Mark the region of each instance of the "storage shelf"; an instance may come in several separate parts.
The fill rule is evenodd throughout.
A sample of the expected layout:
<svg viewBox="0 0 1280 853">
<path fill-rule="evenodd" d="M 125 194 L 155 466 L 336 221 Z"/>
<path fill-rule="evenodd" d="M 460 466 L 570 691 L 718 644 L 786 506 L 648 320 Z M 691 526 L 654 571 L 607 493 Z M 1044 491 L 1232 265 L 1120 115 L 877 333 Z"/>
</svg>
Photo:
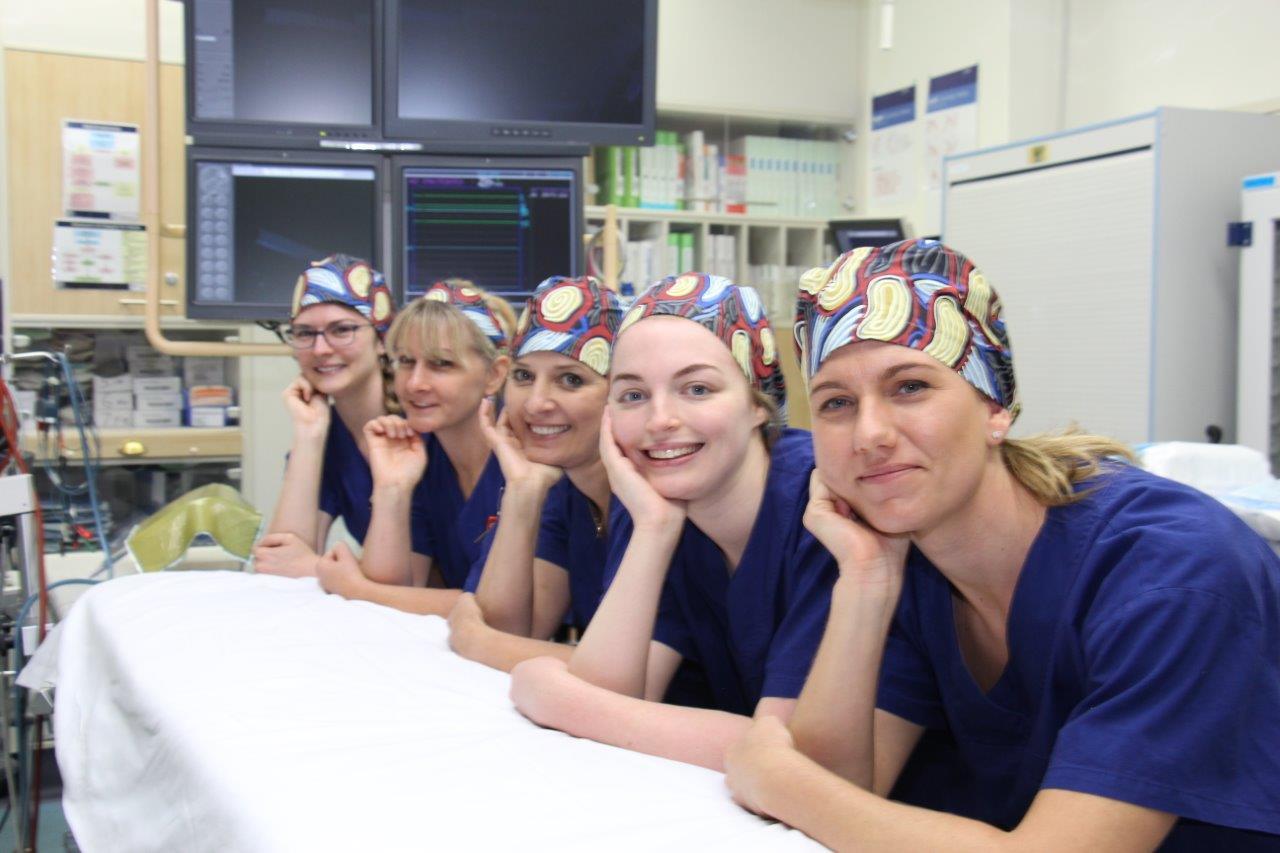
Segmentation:
<svg viewBox="0 0 1280 853">
<path fill-rule="evenodd" d="M 769 227 L 824 228 L 829 224 L 827 219 L 788 217 L 773 217 L 748 214 L 653 209 L 628 207 L 617 207 L 618 218 L 633 221 L 661 221 L 690 224 L 729 225 L 744 225 Z M 589 205 L 584 208 L 587 221 L 603 220 L 605 216 L 605 206 Z"/>
<path fill-rule="evenodd" d="M 146 319 L 141 316 L 124 315 L 64 314 L 28 314 L 13 314 L 11 322 L 11 328 L 121 329 L 125 330 L 144 329 Z M 197 331 L 218 331 L 239 332 L 239 324 L 194 320 L 178 317 L 160 317 L 161 329 L 175 329 Z"/>
<path fill-rule="evenodd" d="M 774 110 L 726 109 L 710 105 L 677 103 L 668 101 L 656 104 L 656 111 L 659 121 L 665 118 L 694 120 L 710 123 L 718 123 L 723 121 L 747 123 L 765 122 L 795 125 L 815 125 L 842 128 L 856 124 L 856 116 L 815 112 L 809 113 Z"/>
<path fill-rule="evenodd" d="M 105 428 L 96 430 L 101 462 L 105 464 L 144 464 L 165 462 L 214 461 L 239 461 L 244 443 L 240 427 L 209 428 L 191 427 L 151 429 L 131 428 Z M 64 427 L 64 434 L 70 442 L 66 452 L 69 460 L 76 463 L 81 462 L 79 442 L 72 427 Z M 24 452 L 35 453 L 38 446 L 38 436 L 25 429 L 20 441 Z M 125 452 L 128 442 L 140 443 L 140 452 Z"/>
</svg>

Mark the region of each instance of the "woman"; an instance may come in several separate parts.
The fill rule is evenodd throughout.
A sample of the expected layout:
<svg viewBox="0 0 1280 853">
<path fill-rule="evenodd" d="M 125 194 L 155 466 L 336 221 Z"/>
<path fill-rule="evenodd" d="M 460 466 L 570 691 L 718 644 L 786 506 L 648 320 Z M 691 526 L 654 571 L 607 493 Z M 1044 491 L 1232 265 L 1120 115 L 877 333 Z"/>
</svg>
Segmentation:
<svg viewBox="0 0 1280 853">
<path fill-rule="evenodd" d="M 372 516 L 360 561 L 341 543 L 319 561 L 319 579 L 326 591 L 420 613 L 449 614 L 478 555 L 479 541 L 494 522 L 503 483 L 501 470 L 475 425 L 481 401 L 501 388 L 507 369 L 506 345 L 515 316 L 506 302 L 463 280 L 441 281 L 399 313 L 386 338 L 395 369 L 395 389 L 405 417 L 383 416 L 365 427 L 373 479 Z"/>
<path fill-rule="evenodd" d="M 830 847 L 1071 850 L 1277 849 L 1280 830 L 1280 563 L 1259 538 L 1212 498 L 1123 464 L 1126 449 L 1104 438 L 1075 434 L 1008 439 L 1017 410 L 1013 365 L 999 300 L 971 262 L 938 242 L 919 240 L 851 253 L 802 279 L 796 331 L 810 383 L 817 462 L 806 524 L 838 558 L 840 571 L 824 641 L 789 728 L 761 721 L 729 754 L 728 781 L 740 803 L 802 829 Z M 932 730 L 908 774 L 898 778 L 926 728 Z M 897 781 L 900 798 L 935 810 L 883 799 Z"/>
<path fill-rule="evenodd" d="M 350 534 L 362 540 L 369 526 L 372 482 L 363 430 L 368 422 L 398 410 L 392 391 L 383 338 L 394 317 L 394 303 L 382 275 L 365 261 L 338 254 L 313 263 L 297 280 L 290 325 L 281 328 L 281 336 L 293 349 L 301 373 L 282 394 L 293 425 L 293 440 L 277 507 L 266 534 L 254 549 L 255 569 L 259 572 L 296 577 L 314 575 L 333 518 L 341 517 Z"/>
<path fill-rule="evenodd" d="M 547 641 L 567 620 L 580 631 L 589 623 L 602 595 L 606 551 L 605 526 L 611 494 L 599 450 L 600 421 L 608 391 L 607 377 L 613 339 L 623 312 L 618 297 L 593 279 L 554 277 L 540 284 L 523 311 L 513 345 L 514 361 L 505 383 L 503 412 L 494 423 L 492 405 L 482 412 L 481 427 L 501 465 L 505 484 L 495 533 L 484 540 L 489 549 L 476 568 L 484 570 L 470 585 L 476 597 L 463 596 L 450 615 L 450 644 L 460 655 L 506 671 L 522 660 L 548 654 L 567 660 L 573 647 Z"/>
<path fill-rule="evenodd" d="M 755 292 L 717 277 L 691 273 L 659 282 L 639 297 L 624 319 L 615 348 L 600 451 L 620 506 L 610 519 L 612 583 L 570 662 L 541 657 L 513 669 L 512 697 L 520 711 L 538 723 L 603 742 L 718 769 L 726 747 L 746 729 L 751 714 L 788 718 L 814 655 L 835 574 L 833 561 L 800 525 L 812 460 L 808 432 L 779 429 L 785 398 L 773 337 Z M 684 659 L 700 664 L 715 700 L 712 710 L 657 703 Z"/>
</svg>

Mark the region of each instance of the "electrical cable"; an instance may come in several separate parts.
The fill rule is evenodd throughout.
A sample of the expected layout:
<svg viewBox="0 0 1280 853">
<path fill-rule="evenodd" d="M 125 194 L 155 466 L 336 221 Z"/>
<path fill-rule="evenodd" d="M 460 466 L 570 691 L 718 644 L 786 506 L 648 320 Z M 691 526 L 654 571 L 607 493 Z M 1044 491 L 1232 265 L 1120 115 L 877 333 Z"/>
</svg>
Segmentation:
<svg viewBox="0 0 1280 853">
<path fill-rule="evenodd" d="M 37 590 L 33 597 L 39 602 L 39 613 L 42 639 L 45 621 L 47 617 L 47 578 L 44 560 L 44 525 L 38 495 L 33 495 L 33 510 L 37 541 L 31 544 L 37 566 Z M 25 716 L 26 710 L 25 694 L 15 690 L 12 695 L 15 701 L 19 754 L 19 779 L 22 795 L 18 820 L 20 825 L 26 824 L 27 832 L 18 836 L 33 839 L 27 819 L 26 803 L 32 789 L 25 783 L 29 777 L 23 770 L 22 763 L 26 754 Z M 20 450 L 16 431 L 9 419 L 2 414 L 6 411 L 17 413 L 17 407 L 7 382 L 0 380 L 0 427 L 9 446 L 15 449 L 12 458 L 20 471 L 25 474 L 31 473 Z M 15 640 L 19 643 L 22 637 L 20 624 L 15 631 Z M 29 610 L 30 604 L 24 604 L 24 610 Z M 24 554 L 24 558 L 30 559 L 32 554 Z M 38 808 L 38 795 L 35 801 Z"/>
<path fill-rule="evenodd" d="M 110 547 L 103 522 L 100 500 L 97 490 L 97 460 L 98 450 L 96 433 L 92 447 L 89 440 L 90 431 L 86 430 L 86 420 L 84 411 L 86 404 L 79 383 L 75 381 L 70 362 L 65 353 L 57 353 L 63 371 L 75 419 L 75 423 L 82 447 L 85 470 L 85 480 L 100 547 L 104 556 L 108 578 L 114 577 L 114 570 Z"/>
</svg>

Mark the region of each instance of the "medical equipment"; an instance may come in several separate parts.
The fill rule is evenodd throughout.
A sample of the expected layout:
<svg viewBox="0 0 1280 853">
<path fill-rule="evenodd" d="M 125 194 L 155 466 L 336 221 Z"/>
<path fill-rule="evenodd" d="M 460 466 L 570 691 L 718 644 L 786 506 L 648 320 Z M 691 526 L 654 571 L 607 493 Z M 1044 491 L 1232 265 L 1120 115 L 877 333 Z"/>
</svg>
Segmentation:
<svg viewBox="0 0 1280 853">
<path fill-rule="evenodd" d="M 1217 426 L 1225 442 L 1236 440 L 1235 341 L 1237 322 L 1235 296 L 1237 252 L 1225 244 L 1226 223 L 1238 216 L 1237 182 L 1242 174 L 1273 165 L 1280 142 L 1280 116 L 1163 108 L 1147 114 L 949 157 L 944 160 L 943 240 L 971 257 L 1000 294 L 1010 330 L 1024 406 L 1014 435 L 1064 427 L 1074 420 L 1087 430 L 1128 442 L 1205 440 L 1207 427 Z"/>
<path fill-rule="evenodd" d="M 1276 312 L 1280 299 L 1280 259 L 1276 244 L 1280 243 L 1280 172 L 1245 177 L 1242 182 L 1241 223 L 1232 223 L 1239 235 L 1240 255 L 1238 363 L 1237 368 L 1237 425 L 1239 442 L 1259 451 L 1268 457 L 1272 473 L 1280 473 L 1280 326 Z"/>
<path fill-rule="evenodd" d="M 141 571 L 152 572 L 171 567 L 181 560 L 195 539 L 202 535 L 208 536 L 226 551 L 244 562 L 248 560 L 261 528 L 263 515 L 246 502 L 240 494 L 226 484 L 214 483 L 198 488 L 171 502 L 133 529 L 126 540 L 127 551 Z"/>
</svg>

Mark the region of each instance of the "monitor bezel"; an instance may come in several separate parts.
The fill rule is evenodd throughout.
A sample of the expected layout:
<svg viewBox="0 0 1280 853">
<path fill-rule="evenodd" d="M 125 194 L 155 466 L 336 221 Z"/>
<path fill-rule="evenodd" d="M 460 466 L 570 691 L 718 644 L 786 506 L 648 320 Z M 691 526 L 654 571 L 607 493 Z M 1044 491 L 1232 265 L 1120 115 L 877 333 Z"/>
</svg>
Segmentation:
<svg viewBox="0 0 1280 853">
<path fill-rule="evenodd" d="M 288 147 L 315 148 L 377 143 L 382 140 L 383 112 L 383 69 L 387 66 L 383 56 L 384 22 L 384 0 L 372 0 L 373 16 L 371 35 L 371 90 L 372 118 L 368 124 L 324 124 L 316 123 L 199 119 L 194 116 L 195 94 L 195 41 L 194 6 L 202 0 L 184 0 L 184 47 L 185 53 L 184 80 L 186 131 L 193 144 L 267 148 Z"/>
<path fill-rule="evenodd" d="M 292 282 L 284 305 L 250 305 L 243 303 L 201 303 L 196 300 L 195 289 L 196 252 L 192 248 L 192 241 L 198 227 L 198 194 L 194 191 L 196 166 L 200 162 L 256 163 L 268 165 L 301 165 L 365 167 L 374 169 L 375 214 L 374 231 L 375 257 L 368 259 L 376 269 L 385 272 L 387 159 L 384 155 L 352 152 L 333 152 L 286 149 L 234 149 L 191 146 L 186 151 L 186 213 L 187 229 L 185 273 L 186 295 L 186 315 L 189 319 L 254 322 L 261 321 L 287 322 L 292 296 Z M 393 275 L 388 281 L 395 303 L 401 305 L 403 290 Z"/>
<path fill-rule="evenodd" d="M 884 230 L 896 230 L 897 236 L 893 239 L 889 239 L 879 245 L 886 245 L 906 239 L 909 235 L 906 221 L 901 218 L 848 218 L 828 221 L 828 230 L 834 247 L 840 252 L 847 251 L 841 248 L 837 235 L 838 231 L 847 229 L 860 228 Z"/>
<path fill-rule="evenodd" d="M 576 157 L 464 156 L 437 155 L 392 156 L 390 171 L 392 206 L 390 219 L 392 266 L 394 276 L 400 287 L 400 294 L 404 299 L 408 299 L 405 228 L 407 223 L 403 212 L 405 207 L 405 172 L 409 169 L 424 167 L 547 169 L 564 169 L 572 171 L 575 177 L 571 210 L 574 220 L 571 224 L 571 270 L 559 274 L 577 277 L 585 272 L 584 248 L 585 212 L 583 203 L 584 183 L 583 159 Z M 518 307 L 527 297 L 496 292 Z M 475 282 L 484 288 L 486 282 Z"/>
<path fill-rule="evenodd" d="M 399 85 L 398 73 L 399 55 L 398 33 L 402 0 L 384 0 L 383 88 L 384 96 L 383 128 L 386 139 L 409 139 L 422 143 L 426 151 L 469 150 L 551 153 L 568 148 L 578 150 L 591 145 L 653 145 L 656 125 L 656 85 L 658 0 L 644 0 L 642 121 L 637 124 L 487 120 L 452 120 L 405 118 L 398 115 Z"/>
</svg>

